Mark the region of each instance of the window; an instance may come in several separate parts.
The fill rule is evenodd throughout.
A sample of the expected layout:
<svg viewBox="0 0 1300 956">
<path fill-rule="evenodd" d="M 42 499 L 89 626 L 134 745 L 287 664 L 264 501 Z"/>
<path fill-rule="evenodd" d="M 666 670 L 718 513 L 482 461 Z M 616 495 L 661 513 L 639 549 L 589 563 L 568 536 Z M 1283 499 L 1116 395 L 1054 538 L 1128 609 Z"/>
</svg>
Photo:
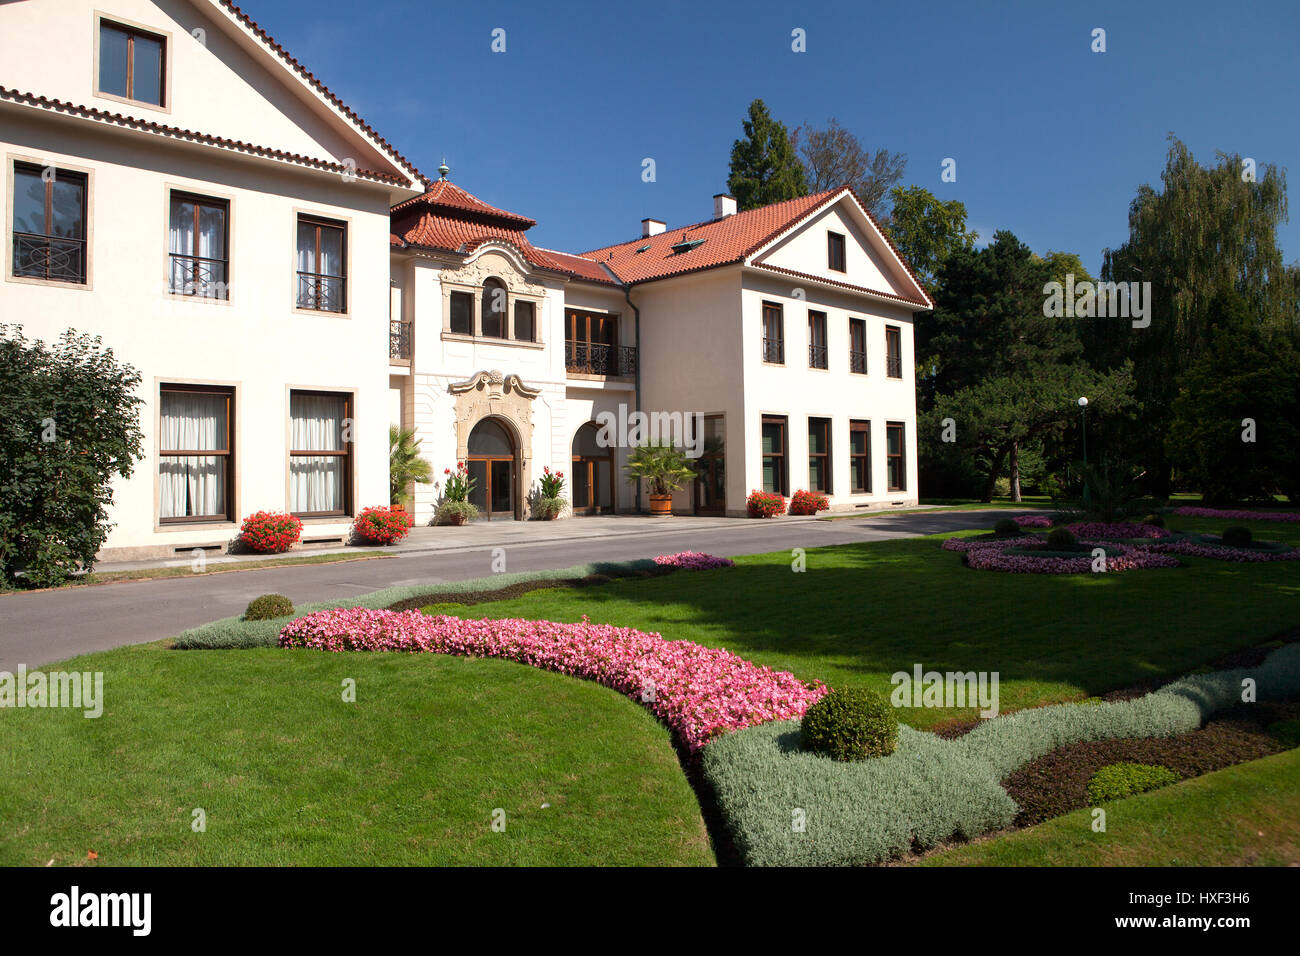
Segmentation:
<svg viewBox="0 0 1300 956">
<path fill-rule="evenodd" d="M 474 298 L 472 294 L 465 292 L 451 292 L 450 300 L 449 330 L 454 333 L 472 335 L 474 322 L 473 318 Z"/>
<path fill-rule="evenodd" d="M 824 493 L 830 493 L 832 488 L 831 469 L 832 471 L 830 420 L 823 418 L 809 418 L 809 490 Z"/>
<path fill-rule="evenodd" d="M 345 394 L 293 390 L 290 397 L 290 511 L 297 515 L 342 515 L 350 513 L 351 501 L 351 398 Z"/>
<path fill-rule="evenodd" d="M 764 416 L 762 420 L 762 454 L 763 486 L 764 490 L 785 495 L 787 491 L 786 440 L 786 417 Z"/>
<path fill-rule="evenodd" d="M 891 422 L 886 424 L 887 454 L 887 478 L 889 491 L 902 491 L 906 489 L 906 467 L 904 449 L 904 423 Z"/>
<path fill-rule="evenodd" d="M 857 494 L 871 493 L 870 423 L 866 421 L 850 421 L 850 445 L 849 449 L 851 480 L 851 492 Z"/>
<path fill-rule="evenodd" d="M 163 37 L 101 19 L 99 42 L 99 92 L 161 107 L 164 101 L 165 41 Z"/>
<path fill-rule="evenodd" d="M 40 166 L 15 162 L 12 213 L 13 249 L 12 271 L 14 276 L 86 284 L 87 177 L 83 175 L 53 168 L 47 176 Z"/>
<path fill-rule="evenodd" d="M 886 371 L 889 378 L 902 378 L 901 332 L 899 328 L 891 326 L 886 326 Z"/>
<path fill-rule="evenodd" d="M 507 338 L 507 290 L 503 283 L 495 278 L 489 278 L 484 283 L 482 298 L 481 319 L 482 325 L 481 334 L 486 337 L 499 338 Z"/>
<path fill-rule="evenodd" d="M 828 232 L 828 270 L 846 273 L 846 256 L 845 235 L 833 232 Z"/>
<path fill-rule="evenodd" d="M 346 312 L 346 224 L 307 216 L 299 216 L 297 239 L 297 304 L 299 308 L 338 313 Z"/>
<path fill-rule="evenodd" d="M 849 324 L 850 337 L 849 350 L 850 373 L 867 374 L 866 340 L 866 323 L 864 319 L 850 317 Z"/>
<path fill-rule="evenodd" d="M 781 305 L 764 301 L 762 308 L 763 333 L 762 331 L 763 361 L 775 364 L 784 364 L 783 314 Z"/>
<path fill-rule="evenodd" d="M 232 520 L 233 458 L 231 443 L 233 432 L 233 389 L 177 385 L 163 385 L 160 389 L 159 474 L 159 518 L 161 523 L 224 520 Z"/>
<path fill-rule="evenodd" d="M 818 311 L 809 311 L 808 316 L 809 340 L 809 368 L 828 369 L 827 328 L 827 320 L 826 313 Z"/>
<path fill-rule="evenodd" d="M 535 304 L 528 301 L 520 300 L 515 302 L 514 313 L 514 338 L 520 341 L 531 342 L 535 341 Z"/>
<path fill-rule="evenodd" d="M 618 315 L 566 309 L 565 371 L 599 375 L 634 375 L 636 370 L 636 351 L 634 347 L 619 346 L 618 341 Z"/>
<path fill-rule="evenodd" d="M 170 257 L 170 289 L 172 293 L 222 299 L 228 298 L 228 207 L 226 202 L 173 192 L 171 196 L 169 245 Z"/>
</svg>

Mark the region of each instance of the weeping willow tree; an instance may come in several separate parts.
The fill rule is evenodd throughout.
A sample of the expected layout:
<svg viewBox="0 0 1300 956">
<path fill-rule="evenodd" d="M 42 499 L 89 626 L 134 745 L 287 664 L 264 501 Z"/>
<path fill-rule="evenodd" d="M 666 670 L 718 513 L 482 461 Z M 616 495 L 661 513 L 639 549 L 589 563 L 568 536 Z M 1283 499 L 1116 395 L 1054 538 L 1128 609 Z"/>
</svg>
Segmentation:
<svg viewBox="0 0 1300 956">
<path fill-rule="evenodd" d="M 1134 361 L 1135 395 L 1142 408 L 1130 445 L 1144 458 L 1151 490 L 1167 495 L 1172 472 L 1159 438 L 1167 429 L 1181 378 L 1209 345 L 1214 322 L 1210 306 L 1216 294 L 1228 289 L 1242 296 L 1259 328 L 1290 336 L 1297 335 L 1297 268 L 1283 264 L 1276 229 L 1288 216 L 1285 170 L 1269 163 L 1256 167 L 1238 154 L 1220 154 L 1212 168 L 1197 163 L 1188 147 L 1172 135 L 1160 190 L 1142 184 L 1129 208 L 1129 239 L 1117 249 L 1104 251 L 1102 281 L 1150 283 L 1150 325 L 1135 329 L 1128 319 L 1101 317 L 1085 320 L 1084 339 L 1090 361 L 1099 368 L 1117 368 L 1126 358 Z"/>
</svg>

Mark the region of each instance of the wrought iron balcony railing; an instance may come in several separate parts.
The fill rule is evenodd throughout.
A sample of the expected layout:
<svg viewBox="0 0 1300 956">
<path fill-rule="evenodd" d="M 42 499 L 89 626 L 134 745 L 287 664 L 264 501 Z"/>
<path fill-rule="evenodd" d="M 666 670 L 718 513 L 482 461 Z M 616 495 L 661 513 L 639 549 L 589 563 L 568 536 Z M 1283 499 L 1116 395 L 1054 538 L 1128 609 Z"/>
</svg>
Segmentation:
<svg viewBox="0 0 1300 956">
<path fill-rule="evenodd" d="M 394 319 L 390 320 L 389 341 L 391 359 L 408 360 L 412 357 L 412 324 L 401 320 Z"/>
<path fill-rule="evenodd" d="M 762 341 L 763 353 L 763 361 L 776 364 L 784 364 L 784 339 L 764 336 Z"/>
<path fill-rule="evenodd" d="M 13 237 L 13 274 L 17 277 L 36 278 L 81 283 L 86 282 L 85 240 L 14 232 Z"/>
<path fill-rule="evenodd" d="M 345 277 L 298 271 L 297 304 L 299 308 L 331 312 L 343 312 L 345 307 Z"/>
<path fill-rule="evenodd" d="M 821 345 L 809 345 L 809 367 L 819 369 L 828 369 L 828 351 L 827 346 Z"/>
<path fill-rule="evenodd" d="M 887 356 L 886 362 L 887 376 L 895 378 L 902 378 L 902 362 L 900 357 L 896 356 Z"/>
<path fill-rule="evenodd" d="M 227 260 L 172 253 L 170 258 L 171 264 L 170 289 L 172 293 L 205 298 L 228 299 Z"/>
<path fill-rule="evenodd" d="M 849 357 L 850 370 L 852 373 L 867 374 L 867 357 L 865 351 L 850 350 Z"/>
<path fill-rule="evenodd" d="M 629 346 L 616 346 L 579 340 L 565 340 L 565 365 L 567 371 L 588 374 L 612 376 L 635 376 L 637 369 L 637 348 Z"/>
</svg>

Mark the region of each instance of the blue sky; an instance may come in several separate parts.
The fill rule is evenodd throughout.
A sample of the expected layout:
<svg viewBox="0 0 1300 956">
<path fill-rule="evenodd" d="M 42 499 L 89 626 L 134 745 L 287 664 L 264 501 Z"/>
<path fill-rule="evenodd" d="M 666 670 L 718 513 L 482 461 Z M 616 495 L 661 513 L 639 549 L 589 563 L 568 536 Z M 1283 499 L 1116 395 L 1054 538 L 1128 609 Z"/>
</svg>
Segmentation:
<svg viewBox="0 0 1300 956">
<path fill-rule="evenodd" d="M 680 225 L 711 218 L 713 193 L 725 190 L 729 152 L 751 99 L 760 97 L 788 127 L 836 118 L 871 148 L 881 146 L 908 154 L 905 180 L 967 204 L 970 224 L 987 237 L 1008 227 L 1036 251 L 1076 251 L 1091 270 L 1099 267 L 1103 249 L 1125 240 L 1127 207 L 1140 183 L 1157 181 L 1173 131 L 1206 163 L 1220 150 L 1291 168 L 1300 151 L 1296 41 L 1300 34 L 1300 6 L 1294 0 L 1233 5 L 1203 2 L 1054 3 L 628 3 L 432 3 L 409 0 L 246 0 L 245 10 L 430 176 L 445 154 L 453 180 L 483 199 L 539 220 L 530 234 L 538 245 L 576 252 L 635 237 L 646 215 Z M 1287 261 L 1300 258 L 1300 213 L 1280 234 Z M 1091 31 L 1106 29 L 1107 53 L 1091 52 Z M 791 31 L 806 30 L 807 53 L 791 52 Z M 957 160 L 957 182 L 940 181 L 945 157 Z M 491 52 L 492 30 L 506 30 L 506 53 Z M 656 160 L 657 182 L 640 179 L 645 156 Z"/>
</svg>

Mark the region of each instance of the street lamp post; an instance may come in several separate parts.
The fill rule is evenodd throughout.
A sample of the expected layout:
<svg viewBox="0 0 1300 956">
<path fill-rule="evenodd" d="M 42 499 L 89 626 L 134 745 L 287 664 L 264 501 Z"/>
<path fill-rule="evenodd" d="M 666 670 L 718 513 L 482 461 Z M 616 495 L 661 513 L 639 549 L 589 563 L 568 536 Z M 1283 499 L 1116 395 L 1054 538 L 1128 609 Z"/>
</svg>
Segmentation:
<svg viewBox="0 0 1300 956">
<path fill-rule="evenodd" d="M 1079 397 L 1078 404 L 1081 409 L 1082 425 L 1082 441 L 1084 472 L 1083 502 L 1086 510 L 1090 505 L 1090 501 L 1089 488 L 1086 475 L 1087 460 L 1086 425 L 1086 415 L 1088 403 L 1087 397 Z"/>
</svg>

